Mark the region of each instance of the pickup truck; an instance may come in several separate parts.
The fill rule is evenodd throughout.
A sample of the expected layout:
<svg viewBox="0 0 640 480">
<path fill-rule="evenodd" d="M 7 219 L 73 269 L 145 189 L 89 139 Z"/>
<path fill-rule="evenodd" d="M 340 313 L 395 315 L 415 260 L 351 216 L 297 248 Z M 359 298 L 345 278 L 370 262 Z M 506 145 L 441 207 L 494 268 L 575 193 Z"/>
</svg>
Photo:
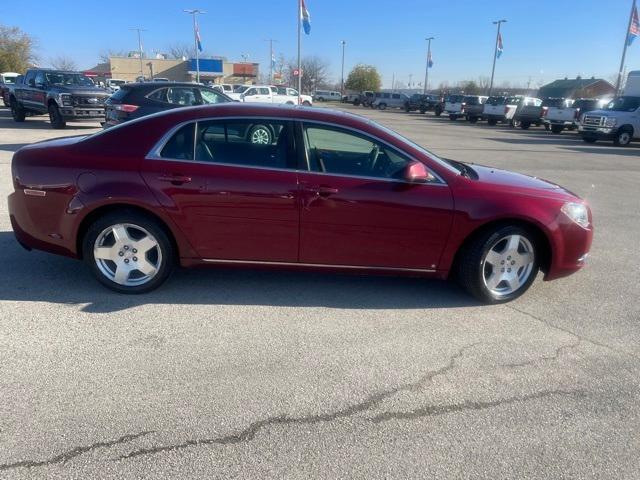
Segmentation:
<svg viewBox="0 0 640 480">
<path fill-rule="evenodd" d="M 5 105 L 5 106 L 9 106 L 9 97 L 8 93 L 11 86 L 16 84 L 17 79 L 22 76 L 18 73 L 10 72 L 5 72 L 0 75 L 0 99 L 2 99 Z"/>
<path fill-rule="evenodd" d="M 561 105 L 549 107 L 544 118 L 544 122 L 554 134 L 560 134 L 564 129 L 575 130 L 578 126 L 579 118 L 582 113 L 592 111 L 603 107 L 609 102 L 596 99 L 586 99 L 583 98 L 575 100 L 566 100 Z"/>
<path fill-rule="evenodd" d="M 299 95 L 296 89 L 287 87 L 265 86 L 251 86 L 239 95 L 239 100 L 248 103 L 261 103 L 282 104 L 312 106 L 313 102 L 312 97 L 307 95 Z"/>
<path fill-rule="evenodd" d="M 104 124 L 105 118 L 105 101 L 110 95 L 107 91 L 96 86 L 90 78 L 78 72 L 65 71 L 48 69 L 28 69 L 24 76 L 23 82 L 15 87 L 11 93 L 10 104 L 13 120 L 22 123 L 27 115 L 49 114 L 50 121 L 53 128 L 60 129 L 65 127 L 68 121 L 76 121 L 97 120 Z"/>
<path fill-rule="evenodd" d="M 562 101 L 562 99 L 547 99 L 544 103 L 541 99 L 530 97 L 522 97 L 511 122 L 511 127 L 519 127 L 524 130 L 528 129 L 532 124 L 538 126 L 543 125 L 543 117 L 545 114 L 546 110 L 550 104 L 556 104 Z"/>
<path fill-rule="evenodd" d="M 469 96 L 465 96 L 463 100 L 463 107 L 462 111 L 465 115 L 468 122 L 475 123 L 479 120 L 483 119 L 484 104 L 485 104 L 488 98 L 485 96 L 471 95 Z"/>
<path fill-rule="evenodd" d="M 464 106 L 463 107 L 464 99 L 464 95 L 449 95 L 445 102 L 444 113 L 449 115 L 449 120 L 455 120 L 458 118 L 465 116 L 463 112 Z"/>
<path fill-rule="evenodd" d="M 441 106 L 441 100 L 438 96 L 430 94 L 412 94 L 405 102 L 404 108 L 407 113 L 416 110 L 423 114 L 428 111 L 434 111 L 438 117 L 442 110 L 438 111 Z"/>
</svg>

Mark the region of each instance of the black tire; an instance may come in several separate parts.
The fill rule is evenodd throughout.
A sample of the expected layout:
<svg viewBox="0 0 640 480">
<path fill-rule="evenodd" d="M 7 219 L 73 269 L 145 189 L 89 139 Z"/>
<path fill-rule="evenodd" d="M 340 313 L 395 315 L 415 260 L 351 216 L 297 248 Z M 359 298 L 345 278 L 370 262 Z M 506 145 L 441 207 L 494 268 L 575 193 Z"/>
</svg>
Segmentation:
<svg viewBox="0 0 640 480">
<path fill-rule="evenodd" d="M 439 106 L 437 106 L 434 111 L 436 117 L 440 117 L 442 113 L 442 108 Z"/>
<path fill-rule="evenodd" d="M 463 289 L 476 298 L 484 303 L 492 304 L 503 303 L 513 300 L 524 294 L 534 281 L 539 269 L 539 261 L 540 253 L 536 235 L 522 227 L 506 225 L 483 231 L 477 235 L 469 242 L 463 246 L 456 259 L 455 272 L 456 279 Z M 534 257 L 529 275 L 523 283 L 514 291 L 510 293 L 499 295 L 494 294 L 487 286 L 485 280 L 485 269 L 493 268 L 485 263 L 486 257 L 491 248 L 498 244 L 500 240 L 510 235 L 519 235 L 525 238 L 532 247 Z"/>
<path fill-rule="evenodd" d="M 451 115 L 450 113 L 449 118 L 451 121 L 455 121 L 457 118 L 457 116 L 455 115 Z"/>
<path fill-rule="evenodd" d="M 411 109 L 408 103 L 406 103 L 405 102 L 404 109 L 406 113 L 410 113 L 411 111 Z"/>
<path fill-rule="evenodd" d="M 425 114 L 426 113 L 426 109 L 422 108 L 419 109 L 421 110 L 419 110 L 421 114 Z"/>
<path fill-rule="evenodd" d="M 562 125 L 552 125 L 551 128 L 552 133 L 557 134 L 563 133 L 562 132 L 564 128 Z"/>
<path fill-rule="evenodd" d="M 387 104 L 385 103 L 379 103 L 378 108 L 380 110 L 385 110 L 387 108 Z"/>
<path fill-rule="evenodd" d="M 619 146 L 628 146 L 631 142 L 633 138 L 633 129 L 624 127 L 618 130 L 615 135 L 613 141 L 614 145 Z"/>
<path fill-rule="evenodd" d="M 310 102 L 305 100 L 306 101 L 303 101 L 302 105 L 307 107 L 311 106 L 311 103 Z"/>
<path fill-rule="evenodd" d="M 520 128 L 524 130 L 526 130 L 530 128 L 531 124 L 528 122 L 521 122 L 520 124 Z"/>
<path fill-rule="evenodd" d="M 168 231 L 157 221 L 150 217 L 135 211 L 123 209 L 118 211 L 111 212 L 99 218 L 87 229 L 82 242 L 83 259 L 99 282 L 108 288 L 117 292 L 127 294 L 140 294 L 154 290 L 167 280 L 175 268 L 177 253 L 170 238 Z M 94 257 L 94 246 L 97 238 L 105 229 L 118 224 L 130 224 L 142 228 L 151 234 L 157 242 L 157 247 L 162 255 L 158 262 L 158 267 L 154 276 L 145 283 L 131 286 L 122 285 L 107 277 L 100 269 Z"/>
<path fill-rule="evenodd" d="M 360 100 L 356 98 L 353 102 L 353 104 L 354 106 L 358 106 L 360 104 Z"/>
<path fill-rule="evenodd" d="M 261 124 L 257 124 L 250 128 L 247 134 L 247 140 L 249 143 L 256 144 L 271 145 L 273 142 L 273 133 L 270 128 L 266 125 Z"/>
<path fill-rule="evenodd" d="M 477 123 L 479 118 L 476 116 L 468 116 L 467 118 L 468 122 L 473 123 Z"/>
<path fill-rule="evenodd" d="M 584 135 L 583 140 L 585 143 L 594 144 L 597 142 L 597 137 L 585 136 Z"/>
<path fill-rule="evenodd" d="M 49 116 L 51 125 L 55 129 L 63 129 L 66 127 L 66 123 L 60 113 L 58 108 L 55 104 L 51 103 L 48 108 Z"/>
<path fill-rule="evenodd" d="M 15 122 L 24 122 L 26 117 L 26 112 L 20 107 L 15 98 L 12 98 L 10 102 L 11 106 L 11 113 L 13 118 Z"/>
<path fill-rule="evenodd" d="M 521 121 L 520 120 L 513 119 L 510 121 L 510 125 L 512 128 L 516 128 L 520 127 L 521 123 Z"/>
<path fill-rule="evenodd" d="M 547 131 L 551 130 L 551 128 L 549 124 L 547 123 L 544 124 L 544 129 Z"/>
<path fill-rule="evenodd" d="M 488 125 L 493 126 L 497 125 L 497 120 L 495 119 L 489 118 L 487 121 Z"/>
</svg>

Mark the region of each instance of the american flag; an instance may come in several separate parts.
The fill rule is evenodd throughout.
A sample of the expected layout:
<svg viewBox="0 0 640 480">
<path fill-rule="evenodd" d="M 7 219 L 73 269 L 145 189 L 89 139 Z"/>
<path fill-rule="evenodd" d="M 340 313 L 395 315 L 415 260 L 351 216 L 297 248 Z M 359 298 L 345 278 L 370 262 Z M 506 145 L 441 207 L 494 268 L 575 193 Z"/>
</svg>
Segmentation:
<svg viewBox="0 0 640 480">
<path fill-rule="evenodd" d="M 630 46 L 635 39 L 640 33 L 640 24 L 637 7 L 634 7 L 631 18 L 628 35 L 627 41 L 627 45 Z"/>
</svg>

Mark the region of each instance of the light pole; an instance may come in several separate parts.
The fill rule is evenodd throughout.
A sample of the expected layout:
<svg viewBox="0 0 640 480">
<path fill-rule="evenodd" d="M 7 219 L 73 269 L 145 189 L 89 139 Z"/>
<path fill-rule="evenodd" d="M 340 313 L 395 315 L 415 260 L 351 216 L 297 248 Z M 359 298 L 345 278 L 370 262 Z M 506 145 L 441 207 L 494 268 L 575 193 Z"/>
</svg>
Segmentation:
<svg viewBox="0 0 640 480">
<path fill-rule="evenodd" d="M 488 95 L 491 96 L 493 87 L 495 68 L 496 60 L 497 56 L 498 46 L 500 35 L 500 28 L 502 23 L 506 23 L 508 20 L 502 19 L 503 20 L 494 21 L 493 24 L 497 26 L 497 31 L 495 44 L 494 51 L 492 71 L 489 89 Z"/>
<path fill-rule="evenodd" d="M 273 42 L 277 40 L 275 40 L 270 38 L 266 40 L 264 40 L 269 42 L 270 48 L 270 57 L 269 59 L 270 71 L 269 81 L 272 85 L 274 82 L 274 70 L 273 72 L 275 61 L 273 49 Z"/>
<path fill-rule="evenodd" d="M 197 9 L 184 9 L 183 11 L 188 14 L 192 15 L 193 20 L 194 42 L 196 61 L 196 83 L 200 83 L 199 55 L 199 34 L 196 17 L 199 14 L 204 14 L 207 12 Z"/>
<path fill-rule="evenodd" d="M 341 96 L 344 95 L 344 69 L 345 51 L 346 41 L 342 40 L 341 42 L 342 48 L 342 56 L 341 77 Z"/>
<path fill-rule="evenodd" d="M 243 63 L 248 63 L 249 55 L 248 53 L 241 53 L 241 55 L 240 55 L 243 60 L 242 64 Z M 246 68 L 243 68 L 243 83 L 246 83 Z"/>
<path fill-rule="evenodd" d="M 138 40 L 139 48 L 140 70 L 140 72 L 142 79 L 140 80 L 144 81 L 144 76 L 143 55 L 143 50 L 141 32 L 146 31 L 145 29 L 139 28 L 130 28 L 130 30 L 135 31 L 137 31 Z"/>
<path fill-rule="evenodd" d="M 427 51 L 426 68 L 425 75 L 424 88 L 423 93 L 425 94 L 427 93 L 428 85 L 428 76 L 430 65 L 429 65 L 431 58 L 431 49 L 430 51 L 431 40 L 435 39 L 435 37 L 428 37 L 427 39 L 426 37 L 427 45 Z"/>
</svg>

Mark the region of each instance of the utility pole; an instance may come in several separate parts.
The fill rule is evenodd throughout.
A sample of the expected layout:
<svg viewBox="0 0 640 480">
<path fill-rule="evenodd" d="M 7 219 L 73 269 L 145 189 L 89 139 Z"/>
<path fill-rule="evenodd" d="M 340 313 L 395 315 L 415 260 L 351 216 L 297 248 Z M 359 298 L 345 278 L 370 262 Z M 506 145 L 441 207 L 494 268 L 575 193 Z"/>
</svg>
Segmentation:
<svg viewBox="0 0 640 480">
<path fill-rule="evenodd" d="M 431 40 L 435 39 L 435 37 L 429 37 L 425 39 L 428 41 L 427 51 L 426 68 L 425 75 L 424 88 L 423 93 L 425 94 L 427 93 L 428 85 L 428 77 L 431 59 L 431 49 L 430 51 Z"/>
<path fill-rule="evenodd" d="M 620 88 L 622 81 L 626 52 L 628 46 L 628 42 L 629 34 L 634 13 L 636 5 L 636 0 L 633 0 L 631 10 L 629 17 L 629 21 L 625 33 L 625 38 L 621 60 L 620 66 L 617 78 L 615 89 L 615 95 L 618 96 Z"/>
<path fill-rule="evenodd" d="M 146 31 L 145 29 L 139 28 L 130 28 L 130 30 L 135 31 L 137 31 L 138 41 L 139 50 L 140 68 L 140 72 L 142 79 L 143 82 L 144 80 L 144 76 L 143 55 L 143 49 L 141 32 Z"/>
<path fill-rule="evenodd" d="M 492 71 L 488 95 L 491 96 L 493 87 L 494 79 L 495 67 L 497 56 L 499 37 L 500 39 L 500 32 L 501 24 L 507 22 L 507 20 L 503 19 L 502 20 L 494 21 L 493 24 L 497 26 L 497 31 L 495 44 L 494 51 Z"/>
<path fill-rule="evenodd" d="M 411 88 L 412 82 L 412 80 L 413 74 L 409 74 L 409 82 L 408 87 Z"/>
<path fill-rule="evenodd" d="M 342 48 L 342 57 L 341 78 L 341 96 L 344 95 L 344 71 L 345 51 L 346 41 L 342 40 L 341 42 Z"/>
<path fill-rule="evenodd" d="M 192 15 L 193 21 L 194 42 L 196 61 L 196 83 L 200 83 L 199 55 L 199 42 L 200 44 L 199 33 L 196 17 L 199 14 L 204 14 L 207 12 L 197 9 L 185 9 L 184 12 L 188 14 Z"/>
<path fill-rule="evenodd" d="M 300 95 L 302 95 L 301 84 L 302 86 L 301 55 L 301 46 L 302 12 L 302 5 L 301 0 L 297 0 L 297 5 L 297 67 L 298 76 L 297 80 L 298 100 L 298 104 L 300 104 Z"/>
<path fill-rule="evenodd" d="M 243 60 L 242 64 L 243 63 L 246 64 L 248 63 L 249 55 L 248 53 L 241 53 L 241 55 L 240 55 Z M 243 69 L 243 83 L 246 83 L 246 69 Z"/>
</svg>

